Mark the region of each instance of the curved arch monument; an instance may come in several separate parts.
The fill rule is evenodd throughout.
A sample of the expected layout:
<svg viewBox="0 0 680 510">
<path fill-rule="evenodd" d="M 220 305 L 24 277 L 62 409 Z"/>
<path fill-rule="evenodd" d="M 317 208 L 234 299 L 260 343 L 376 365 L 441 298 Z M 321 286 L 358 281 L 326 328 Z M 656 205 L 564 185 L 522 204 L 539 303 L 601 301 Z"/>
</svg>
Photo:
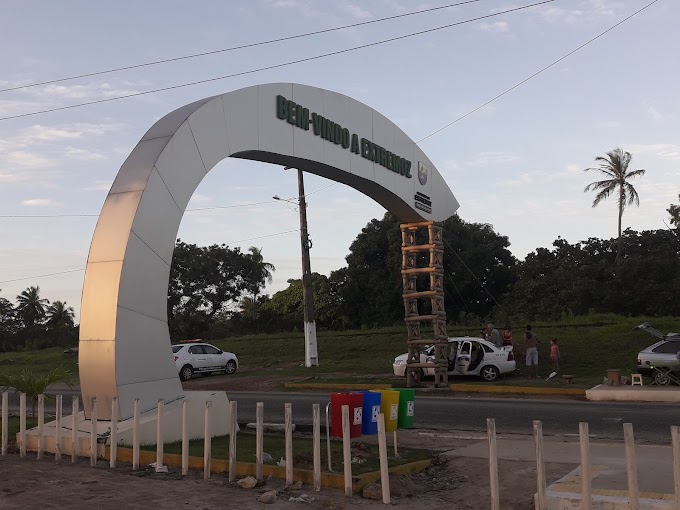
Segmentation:
<svg viewBox="0 0 680 510">
<path fill-rule="evenodd" d="M 368 106 L 339 93 L 299 84 L 278 83 L 253 86 L 194 102 L 167 114 L 147 131 L 121 167 L 105 201 L 93 236 L 84 281 L 81 312 L 79 355 L 80 383 L 87 416 L 92 396 L 97 396 L 97 413 L 100 419 L 110 419 L 112 397 L 118 397 L 121 419 L 132 417 L 134 399 L 138 397 L 141 412 L 154 408 L 159 397 L 168 402 L 184 397 L 171 352 L 166 309 L 168 280 L 177 231 L 190 198 L 209 170 L 226 157 L 249 159 L 297 168 L 350 186 L 375 200 L 402 221 L 443 220 L 454 214 L 459 204 L 439 172 L 418 145 L 391 121 Z"/>
</svg>

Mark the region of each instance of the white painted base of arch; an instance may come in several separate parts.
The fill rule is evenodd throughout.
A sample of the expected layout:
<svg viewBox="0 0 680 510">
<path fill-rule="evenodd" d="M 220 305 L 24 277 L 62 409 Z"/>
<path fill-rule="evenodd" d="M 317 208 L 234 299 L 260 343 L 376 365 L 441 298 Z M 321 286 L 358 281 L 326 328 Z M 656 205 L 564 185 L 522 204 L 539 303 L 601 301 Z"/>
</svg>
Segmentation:
<svg viewBox="0 0 680 510">
<path fill-rule="evenodd" d="M 187 400 L 187 420 L 188 438 L 193 439 L 204 439 L 204 414 L 206 401 L 211 401 L 210 422 L 211 437 L 229 434 L 230 412 L 229 400 L 225 392 L 197 391 L 185 392 L 183 398 L 164 405 L 162 423 L 164 443 L 180 441 L 182 437 L 182 401 Z M 139 432 L 140 444 L 156 444 L 157 409 L 140 414 L 140 425 Z M 77 416 L 76 424 L 78 431 L 78 453 L 80 457 L 90 457 L 91 426 L 90 421 L 86 419 L 82 410 Z M 62 419 L 61 444 L 61 455 L 70 457 L 72 452 L 72 416 L 68 415 Z M 133 439 L 133 418 L 118 422 L 118 444 L 131 446 Z M 44 452 L 55 453 L 56 422 L 45 423 L 43 430 Z M 97 422 L 97 434 L 100 439 L 106 436 L 106 442 L 98 443 L 98 456 L 103 456 L 105 444 L 110 446 L 110 438 L 111 422 L 102 420 Z M 27 430 L 27 451 L 38 451 L 38 427 Z M 20 442 L 20 433 L 15 438 Z"/>
</svg>

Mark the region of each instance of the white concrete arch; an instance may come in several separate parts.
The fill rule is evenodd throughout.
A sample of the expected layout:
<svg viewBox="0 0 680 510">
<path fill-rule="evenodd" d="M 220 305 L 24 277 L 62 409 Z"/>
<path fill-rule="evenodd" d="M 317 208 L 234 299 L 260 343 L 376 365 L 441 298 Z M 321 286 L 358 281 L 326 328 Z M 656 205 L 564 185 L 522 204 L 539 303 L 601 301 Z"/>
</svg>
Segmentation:
<svg viewBox="0 0 680 510">
<path fill-rule="evenodd" d="M 84 281 L 80 329 L 79 365 L 82 394 L 88 415 L 90 398 L 97 395 L 99 418 L 110 418 L 111 398 L 119 397 L 121 418 L 131 417 L 134 399 L 139 397 L 141 411 L 153 408 L 160 397 L 168 402 L 182 397 L 183 393 L 170 349 L 166 307 L 168 280 L 177 231 L 190 198 L 209 170 L 227 156 L 248 159 L 295 167 L 348 185 L 369 196 L 403 221 L 444 220 L 455 212 L 459 204 L 441 175 L 415 142 L 386 117 L 348 96 L 322 89 L 297 84 L 281 83 L 253 86 L 194 102 L 167 114 L 147 131 L 120 169 L 103 206 L 92 240 Z"/>
</svg>

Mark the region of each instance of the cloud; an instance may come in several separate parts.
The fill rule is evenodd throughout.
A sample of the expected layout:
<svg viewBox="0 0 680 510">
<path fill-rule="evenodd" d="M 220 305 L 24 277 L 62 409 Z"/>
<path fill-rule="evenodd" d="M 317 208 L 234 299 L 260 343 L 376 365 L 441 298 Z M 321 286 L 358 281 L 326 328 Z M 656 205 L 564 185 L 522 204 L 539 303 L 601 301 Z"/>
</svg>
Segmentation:
<svg viewBox="0 0 680 510">
<path fill-rule="evenodd" d="M 92 161 L 108 159 L 105 156 L 99 153 L 83 149 L 80 149 L 72 147 L 67 147 L 64 152 L 69 159 L 73 159 L 83 161 Z"/>
<path fill-rule="evenodd" d="M 613 121 L 603 120 L 604 121 L 600 121 L 596 122 L 596 127 L 606 129 L 610 129 L 623 127 L 622 123 L 617 121 Z"/>
<path fill-rule="evenodd" d="M 591 23 L 601 18 L 611 18 L 618 15 L 624 6 L 621 2 L 608 0 L 582 0 L 578 3 L 574 2 L 572 8 L 565 8 L 554 5 L 538 7 L 537 9 L 543 19 L 552 23 L 564 23 L 568 24 Z"/>
<path fill-rule="evenodd" d="M 63 204 L 54 201 L 50 199 L 39 198 L 30 199 L 22 200 L 20 203 L 22 206 L 33 207 L 59 206 Z"/>
<path fill-rule="evenodd" d="M 7 161 L 12 165 L 14 165 L 29 168 L 42 168 L 54 166 L 54 162 L 53 161 L 28 151 L 11 151 L 7 156 Z"/>
<path fill-rule="evenodd" d="M 680 160 L 680 145 L 676 144 L 658 143 L 654 144 L 634 144 L 629 147 L 629 151 L 634 155 L 639 154 L 652 155 L 665 160 L 676 161 Z"/>
<path fill-rule="evenodd" d="M 523 173 L 514 179 L 504 180 L 500 180 L 495 184 L 499 187 L 510 187 L 512 188 L 523 187 L 534 182 L 534 180 L 529 173 Z"/>
<path fill-rule="evenodd" d="M 480 167 L 480 166 L 499 165 L 505 164 L 516 161 L 520 159 L 517 155 L 505 152 L 493 152 L 483 152 L 479 153 L 471 160 L 465 162 L 465 165 L 469 166 Z"/>
<path fill-rule="evenodd" d="M 348 12 L 351 17 L 360 20 L 365 20 L 371 18 L 372 14 L 358 5 L 350 4 L 343 4 L 343 7 L 346 12 Z"/>
<path fill-rule="evenodd" d="M 657 121 L 664 120 L 670 116 L 661 113 L 649 100 L 645 99 L 642 101 L 642 105 L 646 112 L 653 120 Z"/>
<path fill-rule="evenodd" d="M 500 33 L 509 32 L 509 23 L 500 21 L 499 22 L 487 23 L 483 23 L 479 25 L 479 28 L 484 31 L 491 32 Z"/>
</svg>

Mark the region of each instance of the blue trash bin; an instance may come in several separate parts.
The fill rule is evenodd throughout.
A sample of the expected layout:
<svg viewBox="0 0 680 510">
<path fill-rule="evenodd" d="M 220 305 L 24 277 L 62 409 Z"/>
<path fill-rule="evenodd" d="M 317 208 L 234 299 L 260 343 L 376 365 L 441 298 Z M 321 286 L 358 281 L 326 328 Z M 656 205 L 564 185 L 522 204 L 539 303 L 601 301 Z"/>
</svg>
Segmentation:
<svg viewBox="0 0 680 510">
<path fill-rule="evenodd" d="M 365 391 L 363 401 L 362 435 L 377 435 L 377 418 L 381 411 L 381 398 L 382 394 L 378 392 Z"/>
</svg>

